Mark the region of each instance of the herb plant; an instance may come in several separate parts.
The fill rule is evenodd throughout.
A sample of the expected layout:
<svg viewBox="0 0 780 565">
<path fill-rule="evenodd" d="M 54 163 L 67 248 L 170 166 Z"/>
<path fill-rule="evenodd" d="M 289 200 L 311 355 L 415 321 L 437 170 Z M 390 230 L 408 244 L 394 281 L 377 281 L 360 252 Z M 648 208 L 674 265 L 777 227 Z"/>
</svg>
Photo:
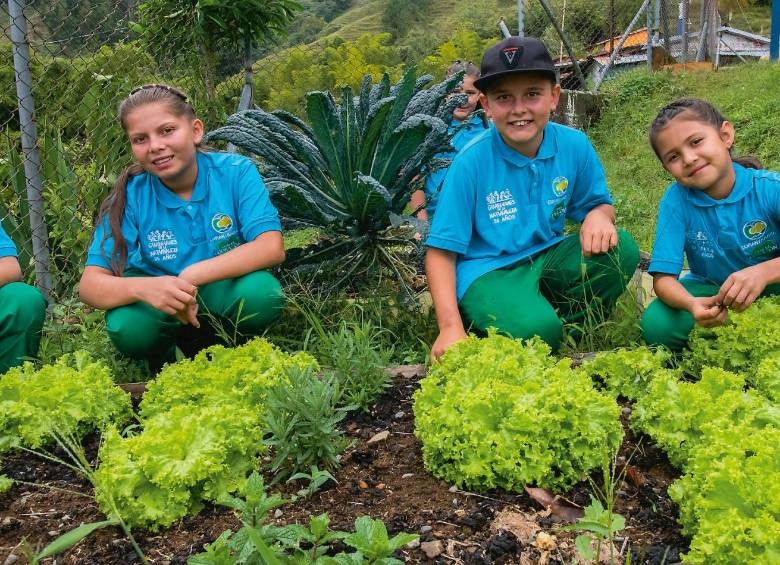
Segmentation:
<svg viewBox="0 0 780 565">
<path fill-rule="evenodd" d="M 348 444 L 337 424 L 346 416 L 346 409 L 337 406 L 341 396 L 339 383 L 333 376 L 320 378 L 311 368 L 289 370 L 284 380 L 269 390 L 264 421 L 269 436 L 265 443 L 273 448 L 272 471 L 285 476 L 320 464 L 330 471 L 339 466 L 338 456 Z"/>
<path fill-rule="evenodd" d="M 423 88 L 433 78 L 428 75 L 417 78 L 414 68 L 410 68 L 398 84 L 391 86 L 387 73 L 376 85 L 367 74 L 356 97 L 348 85 L 342 89 L 339 104 L 330 92 L 309 92 L 306 96 L 306 122 L 284 111 L 249 110 L 230 116 L 226 125 L 210 133 L 209 140 L 224 140 L 258 156 L 265 171 L 264 178 L 273 202 L 282 216 L 291 221 L 322 229 L 323 240 L 318 245 L 299 250 L 290 249 L 287 264 L 310 270 L 320 269 L 341 274 L 338 283 L 351 280 L 367 271 L 377 272 L 382 264 L 400 277 L 409 276 L 408 265 L 397 256 L 400 249 L 410 245 L 412 232 L 404 236 L 396 227 L 414 189 L 412 181 L 426 165 L 435 168 L 432 160 L 437 153 L 449 150 L 448 126 L 453 108 L 463 100 L 459 97 L 444 101 L 462 77 L 455 76 L 428 89 Z"/>
<path fill-rule="evenodd" d="M 491 333 L 486 339 L 470 338 L 453 346 L 423 380 L 414 400 L 415 432 L 422 442 L 423 458 L 426 468 L 436 476 L 456 484 L 478 489 L 499 488 L 518 490 L 528 483 L 554 489 L 568 489 L 616 450 L 624 435 L 619 419 L 620 408 L 612 398 L 594 389 L 589 378 L 583 373 L 572 370 L 568 359 L 557 361 L 551 357 L 549 347 L 536 337 L 524 343 Z"/>
</svg>

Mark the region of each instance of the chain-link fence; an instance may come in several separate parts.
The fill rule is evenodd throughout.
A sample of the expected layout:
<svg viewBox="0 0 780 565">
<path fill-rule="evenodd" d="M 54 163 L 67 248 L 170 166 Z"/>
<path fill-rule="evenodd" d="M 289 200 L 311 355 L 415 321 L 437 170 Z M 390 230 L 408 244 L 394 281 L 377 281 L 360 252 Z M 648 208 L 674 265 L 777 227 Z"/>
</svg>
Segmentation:
<svg viewBox="0 0 780 565">
<path fill-rule="evenodd" d="M 253 102 L 265 108 L 303 112 L 304 93 L 350 84 L 355 88 L 366 73 L 399 77 L 405 64 L 416 63 L 421 71 L 440 75 L 453 59 L 478 61 L 486 46 L 499 39 L 498 16 L 517 33 L 517 3 L 511 0 L 475 0 L 458 4 L 456 20 L 446 18 L 437 0 L 422 2 L 389 2 L 380 17 L 370 12 L 378 4 L 346 0 L 306 0 L 285 34 L 253 45 L 218 40 L 227 33 L 219 24 L 193 12 L 200 3 L 186 0 L 57 0 L 3 0 L 0 22 L 0 219 L 16 244 L 25 274 L 56 299 L 74 294 L 99 205 L 130 158 L 127 143 L 115 116 L 116 106 L 131 89 L 144 83 L 165 82 L 185 90 L 209 128 L 219 126 L 238 106 L 246 81 L 253 83 Z M 703 55 L 701 27 L 711 17 L 714 1 L 629 0 L 525 0 L 524 33 L 542 38 L 561 66 L 564 85 L 579 85 L 575 75 L 581 73 L 587 88 L 591 88 L 611 72 L 647 63 L 648 27 L 654 49 L 651 60 L 694 60 Z M 276 2 L 224 2 L 247 12 L 250 5 L 266 8 Z M 430 33 L 436 14 L 448 23 Z M 576 74 L 570 52 L 580 64 Z M 244 73 L 247 62 L 253 74 Z"/>
</svg>

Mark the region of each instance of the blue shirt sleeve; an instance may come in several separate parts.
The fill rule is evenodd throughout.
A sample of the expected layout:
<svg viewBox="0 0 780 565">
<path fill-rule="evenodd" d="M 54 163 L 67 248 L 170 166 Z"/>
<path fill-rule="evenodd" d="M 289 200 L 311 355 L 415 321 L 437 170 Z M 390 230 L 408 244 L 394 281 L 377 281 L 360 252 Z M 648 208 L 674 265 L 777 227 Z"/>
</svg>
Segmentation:
<svg viewBox="0 0 780 565">
<path fill-rule="evenodd" d="M 0 226 L 0 257 L 17 257 L 17 250 L 14 244 L 3 228 L 1 223 Z"/>
<path fill-rule="evenodd" d="M 684 265 L 684 253 L 686 229 L 685 215 L 683 209 L 683 203 L 677 189 L 674 185 L 667 190 L 660 203 L 655 237 L 651 260 L 648 270 L 650 274 L 657 273 L 679 275 Z"/>
<path fill-rule="evenodd" d="M 465 254 L 471 240 L 474 220 L 475 206 L 476 180 L 470 167 L 466 166 L 469 161 L 455 157 L 443 185 L 438 204 L 426 245 L 460 254 Z"/>
<path fill-rule="evenodd" d="M 581 145 L 574 149 L 580 155 L 576 181 L 572 191 L 572 196 L 567 208 L 566 217 L 578 223 L 582 222 L 587 214 L 595 207 L 604 204 L 613 204 L 608 188 L 603 166 L 595 150 L 585 134 L 581 134 Z"/>
<path fill-rule="evenodd" d="M 236 190 L 238 217 L 241 235 L 244 241 L 251 242 L 263 233 L 270 231 L 281 231 L 281 225 L 277 211 L 270 201 L 268 192 L 254 164 L 248 158 L 242 165 L 239 174 Z"/>
<path fill-rule="evenodd" d="M 107 217 L 102 217 L 98 223 L 94 231 L 91 243 L 88 252 L 87 259 L 85 265 L 101 267 L 105 269 L 111 270 L 111 255 L 114 249 L 114 241 L 112 236 L 110 235 L 103 241 L 105 234 L 110 232 L 109 222 Z M 138 246 L 138 225 L 135 214 L 128 199 L 128 204 L 125 209 L 121 227 L 121 230 L 127 245 L 128 259 Z M 101 241 L 102 243 L 102 254 L 101 251 Z"/>
</svg>

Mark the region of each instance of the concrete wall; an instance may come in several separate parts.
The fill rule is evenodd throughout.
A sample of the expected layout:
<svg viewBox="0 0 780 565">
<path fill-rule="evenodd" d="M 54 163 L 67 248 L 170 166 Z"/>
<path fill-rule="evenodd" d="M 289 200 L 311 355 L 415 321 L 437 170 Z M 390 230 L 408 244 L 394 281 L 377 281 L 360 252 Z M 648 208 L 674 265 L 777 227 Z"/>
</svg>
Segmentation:
<svg viewBox="0 0 780 565">
<path fill-rule="evenodd" d="M 586 92 L 578 91 L 562 90 L 560 100 L 557 108 L 552 117 L 553 121 L 571 126 L 580 129 L 585 129 L 591 125 L 598 117 L 601 106 L 601 96 L 597 94 L 596 95 Z"/>
</svg>

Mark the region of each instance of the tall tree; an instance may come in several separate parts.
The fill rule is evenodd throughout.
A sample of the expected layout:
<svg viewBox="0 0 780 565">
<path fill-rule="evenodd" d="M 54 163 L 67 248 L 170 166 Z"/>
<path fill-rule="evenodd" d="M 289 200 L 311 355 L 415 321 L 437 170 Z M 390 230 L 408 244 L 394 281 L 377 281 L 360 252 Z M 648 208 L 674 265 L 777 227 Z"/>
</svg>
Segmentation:
<svg viewBox="0 0 780 565">
<path fill-rule="evenodd" d="M 138 6 L 138 19 L 131 27 L 140 34 L 150 51 L 156 54 L 159 61 L 166 59 L 172 63 L 182 63 L 201 66 L 208 100 L 214 101 L 217 54 L 221 48 L 244 53 L 246 72 L 251 73 L 250 51 L 269 35 L 284 33 L 301 5 L 295 0 L 147 0 Z M 246 81 L 251 84 L 251 77 Z"/>
</svg>

